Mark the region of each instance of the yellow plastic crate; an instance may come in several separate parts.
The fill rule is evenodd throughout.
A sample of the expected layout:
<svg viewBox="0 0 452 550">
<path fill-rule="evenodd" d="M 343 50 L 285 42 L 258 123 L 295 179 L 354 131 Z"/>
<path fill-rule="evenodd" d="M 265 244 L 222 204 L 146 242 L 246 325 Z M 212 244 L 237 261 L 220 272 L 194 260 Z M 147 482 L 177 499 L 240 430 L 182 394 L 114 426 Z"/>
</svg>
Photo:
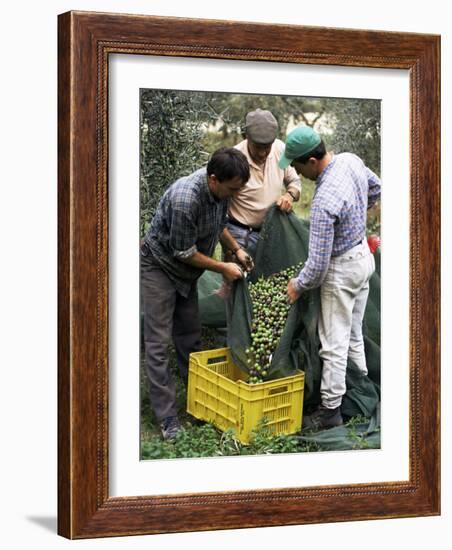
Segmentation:
<svg viewBox="0 0 452 550">
<path fill-rule="evenodd" d="M 268 421 L 268 426 L 274 435 L 295 433 L 301 429 L 304 387 L 304 373 L 298 370 L 296 375 L 257 384 L 250 384 L 246 382 L 248 375 L 239 369 L 233 362 L 229 347 L 190 354 L 188 386 L 187 411 L 193 416 L 213 424 L 223 431 L 233 428 L 238 439 L 245 444 L 249 444 L 252 431 L 264 416 Z"/>
</svg>

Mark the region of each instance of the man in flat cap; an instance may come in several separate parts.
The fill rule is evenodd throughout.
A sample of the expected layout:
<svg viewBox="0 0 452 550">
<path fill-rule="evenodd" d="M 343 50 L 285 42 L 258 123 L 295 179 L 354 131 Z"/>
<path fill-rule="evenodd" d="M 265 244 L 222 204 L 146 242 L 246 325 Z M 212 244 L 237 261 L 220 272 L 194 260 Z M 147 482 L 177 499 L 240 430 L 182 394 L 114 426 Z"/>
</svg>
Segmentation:
<svg viewBox="0 0 452 550">
<path fill-rule="evenodd" d="M 282 211 L 291 212 L 293 202 L 299 200 L 301 189 L 300 180 L 294 168 L 289 166 L 284 169 L 280 168 L 278 164 L 284 149 L 284 143 L 276 138 L 278 130 L 278 124 L 272 113 L 267 110 L 256 109 L 246 115 L 245 126 L 246 139 L 234 146 L 247 157 L 250 167 L 250 178 L 245 186 L 230 202 L 228 213 L 228 229 L 240 246 L 254 254 L 262 225 L 266 214 L 271 205 L 276 204 Z"/>
<path fill-rule="evenodd" d="M 375 261 L 365 238 L 367 211 L 379 198 L 381 186 L 379 178 L 356 155 L 349 153 L 334 154 L 327 151 L 321 137 L 311 127 L 303 126 L 294 129 L 287 137 L 285 151 L 279 164 L 283 170 L 291 164 L 299 174 L 316 182 L 310 217 L 310 234 L 308 259 L 298 276 L 288 283 L 288 301 L 294 303 L 304 291 L 320 286 L 321 304 L 318 327 L 321 346 L 320 355 L 323 361 L 321 385 L 321 404 L 314 414 L 303 417 L 303 427 L 318 429 L 334 427 L 343 424 L 340 406 L 346 390 L 346 378 L 347 358 L 351 359 L 365 376 L 367 371 L 362 330 L 362 324 L 369 291 L 369 281 L 375 269 Z"/>
</svg>

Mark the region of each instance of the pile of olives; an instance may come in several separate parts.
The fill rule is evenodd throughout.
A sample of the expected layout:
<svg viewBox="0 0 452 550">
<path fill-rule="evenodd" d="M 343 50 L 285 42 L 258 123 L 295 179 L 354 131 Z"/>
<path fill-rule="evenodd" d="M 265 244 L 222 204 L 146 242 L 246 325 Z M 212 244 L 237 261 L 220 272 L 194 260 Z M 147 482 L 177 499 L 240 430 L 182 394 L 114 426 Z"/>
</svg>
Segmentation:
<svg viewBox="0 0 452 550">
<path fill-rule="evenodd" d="M 287 287 L 289 280 L 297 275 L 301 269 L 302 261 L 298 265 L 290 267 L 267 278 L 260 277 L 254 284 L 250 283 L 249 288 L 252 306 L 251 346 L 246 349 L 247 365 L 250 376 L 248 382 L 254 384 L 263 382 L 268 375 L 273 353 L 277 347 L 286 322 L 290 306 L 287 300 Z"/>
</svg>

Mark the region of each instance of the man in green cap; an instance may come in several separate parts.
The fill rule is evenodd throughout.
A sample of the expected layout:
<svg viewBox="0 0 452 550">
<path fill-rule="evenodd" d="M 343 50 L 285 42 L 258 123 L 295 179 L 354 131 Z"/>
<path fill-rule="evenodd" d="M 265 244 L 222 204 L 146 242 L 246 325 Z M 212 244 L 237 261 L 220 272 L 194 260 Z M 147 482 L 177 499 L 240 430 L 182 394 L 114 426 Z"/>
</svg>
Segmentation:
<svg viewBox="0 0 452 550">
<path fill-rule="evenodd" d="M 321 346 L 320 355 L 323 362 L 321 386 L 321 404 L 313 414 L 304 417 L 302 426 L 317 429 L 328 428 L 343 424 L 340 406 L 346 390 L 346 370 L 348 357 L 356 364 L 364 376 L 367 372 L 362 329 L 362 324 L 369 291 L 369 281 L 375 269 L 375 262 L 365 238 L 367 211 L 380 197 L 380 180 L 356 155 L 349 153 L 334 154 L 327 151 L 321 137 L 311 127 L 303 126 L 294 129 L 287 137 L 285 151 L 278 165 L 283 169 L 291 164 L 300 175 L 317 182 L 311 208 L 309 251 L 307 262 L 297 277 L 288 282 L 288 301 L 293 304 L 304 291 L 320 286 L 321 304 L 318 327 Z"/>
</svg>

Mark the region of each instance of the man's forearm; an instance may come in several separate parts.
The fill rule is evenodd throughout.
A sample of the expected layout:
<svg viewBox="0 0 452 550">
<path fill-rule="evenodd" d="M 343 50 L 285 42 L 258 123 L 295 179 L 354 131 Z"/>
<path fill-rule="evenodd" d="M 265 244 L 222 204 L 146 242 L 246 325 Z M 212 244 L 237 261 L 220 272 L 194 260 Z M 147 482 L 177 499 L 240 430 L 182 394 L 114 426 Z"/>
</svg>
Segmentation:
<svg viewBox="0 0 452 550">
<path fill-rule="evenodd" d="M 210 257 L 203 254 L 198 251 L 190 257 L 183 260 L 186 263 L 200 269 L 212 271 L 220 273 L 227 282 L 231 283 L 234 281 L 243 277 L 243 269 L 233 262 L 225 263 L 227 262 L 219 262 Z"/>
<path fill-rule="evenodd" d="M 231 234 L 227 228 L 226 229 L 225 227 L 220 236 L 220 241 L 224 248 L 225 248 L 233 252 L 235 252 L 240 246 L 235 239 Z"/>
<path fill-rule="evenodd" d="M 318 287 L 322 284 L 328 269 L 329 263 L 311 262 L 308 260 L 301 272 L 295 278 L 295 283 L 296 289 L 300 292 L 313 289 Z"/>
<path fill-rule="evenodd" d="M 292 198 L 295 203 L 299 200 L 301 193 L 301 186 L 300 186 L 294 182 L 289 182 L 286 186 L 286 193 L 288 193 Z"/>
<path fill-rule="evenodd" d="M 223 273 L 224 263 L 220 262 L 198 251 L 190 257 L 183 259 L 179 259 L 184 263 L 186 263 L 194 267 L 207 270 L 212 271 L 219 273 Z"/>
</svg>

